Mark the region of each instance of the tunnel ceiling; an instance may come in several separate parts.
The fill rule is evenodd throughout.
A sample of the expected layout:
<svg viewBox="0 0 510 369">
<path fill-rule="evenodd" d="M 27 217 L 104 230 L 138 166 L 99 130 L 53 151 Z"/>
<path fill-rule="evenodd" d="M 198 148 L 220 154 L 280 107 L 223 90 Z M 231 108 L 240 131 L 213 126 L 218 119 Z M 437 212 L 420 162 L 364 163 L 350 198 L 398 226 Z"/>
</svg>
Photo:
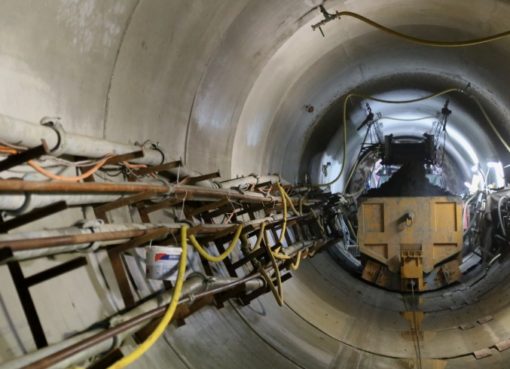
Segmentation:
<svg viewBox="0 0 510 369">
<path fill-rule="evenodd" d="M 48 3 L 8 0 L 0 4 L 0 80 L 5 88 L 0 95 L 1 113 L 35 122 L 46 116 L 60 116 L 67 131 L 123 142 L 158 141 L 174 159 L 182 158 L 188 166 L 204 173 L 219 169 L 225 178 L 244 174 L 278 172 L 291 182 L 302 181 L 306 172 L 318 182 L 320 166 L 326 156 L 339 161 L 342 98 L 352 90 L 379 96 L 422 96 L 450 87 L 463 88 L 469 83 L 471 93 L 481 100 L 504 138 L 510 138 L 508 121 L 510 40 L 461 49 L 438 49 L 410 44 L 379 32 L 349 17 L 324 26 L 325 37 L 310 27 L 322 18 L 314 0 L 217 0 L 170 1 L 166 0 L 61 0 Z M 399 294 L 378 289 L 352 277 L 328 255 L 318 255 L 289 282 L 285 307 L 279 309 L 267 295 L 250 307 L 227 306 L 224 310 L 208 310 L 189 319 L 184 327 L 172 328 L 139 368 L 157 368 L 161 360 L 171 360 L 177 368 L 210 368 L 210 363 L 236 369 L 239 359 L 247 369 L 272 365 L 278 368 L 406 368 L 414 354 L 411 341 L 401 334 L 407 323 L 398 316 L 403 304 Z M 490 270 L 484 281 L 430 294 L 423 305 L 428 314 L 424 324 L 431 336 L 423 352 L 425 359 L 447 359 L 449 368 L 498 368 L 508 362 L 508 350 L 478 362 L 471 353 L 510 339 L 510 318 L 507 261 Z M 325 0 L 326 9 L 354 11 L 400 31 L 429 39 L 456 40 L 487 35 L 507 30 L 510 2 L 502 0 L 356 0 Z M 82 296 L 59 297 L 63 307 L 78 301 L 91 307 L 75 322 L 72 308 L 63 308 L 57 315 L 48 296 L 56 286 L 41 287 L 37 293 L 46 304 L 41 314 L 53 331 L 49 338 L 54 342 L 117 309 L 116 303 L 104 303 L 110 293 L 87 273 L 70 276 L 69 287 L 83 283 Z M 468 96 L 452 95 L 452 129 L 459 133 L 452 141 L 451 156 L 465 174 L 471 165 L 462 139 L 473 147 L 479 159 L 506 161 L 508 156 Z M 0 326 L 10 333 L 0 338 L 0 362 L 34 349 L 26 341 L 27 327 L 11 333 L 11 320 Z M 384 114 L 435 114 L 445 102 L 440 98 L 407 108 L 375 106 Z M 360 137 L 352 131 L 363 116 L 359 99 L 352 107 L 348 153 L 354 156 Z M 3 308 L 18 328 L 23 324 L 18 304 Z M 395 133 L 405 133 L 414 126 L 395 127 Z M 15 294 L 11 285 L 0 306 Z M 33 262 L 33 270 L 41 269 L 41 262 Z M 207 352 L 207 361 L 196 352 Z"/>
</svg>

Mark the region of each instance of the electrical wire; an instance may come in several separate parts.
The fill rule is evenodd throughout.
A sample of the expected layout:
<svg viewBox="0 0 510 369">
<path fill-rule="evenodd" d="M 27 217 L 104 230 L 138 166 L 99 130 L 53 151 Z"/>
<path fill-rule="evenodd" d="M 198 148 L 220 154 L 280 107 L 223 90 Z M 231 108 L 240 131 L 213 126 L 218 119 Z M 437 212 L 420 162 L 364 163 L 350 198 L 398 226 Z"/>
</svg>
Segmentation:
<svg viewBox="0 0 510 369">
<path fill-rule="evenodd" d="M 180 298 L 185 277 L 187 258 L 187 234 L 188 226 L 184 225 L 181 229 L 181 245 L 182 251 L 179 263 L 178 275 L 174 289 L 173 289 L 170 303 L 163 317 L 149 337 L 133 351 L 123 358 L 107 368 L 109 369 L 122 369 L 139 359 L 145 352 L 151 348 L 164 332 L 169 323 L 170 323 L 175 312 Z"/>
<path fill-rule="evenodd" d="M 292 259 L 292 257 L 287 255 L 280 252 L 281 251 L 281 247 L 279 247 L 272 251 L 273 255 L 276 259 L 283 260 L 288 260 Z"/>
<path fill-rule="evenodd" d="M 9 154 L 17 154 L 18 152 L 18 150 L 14 148 L 12 148 L 8 146 L 0 146 L 0 152 L 6 153 Z"/>
<path fill-rule="evenodd" d="M 299 268 L 302 257 L 302 250 L 300 250 L 297 254 L 296 259 L 292 264 L 291 262 L 290 269 L 294 271 L 295 271 Z"/>
<path fill-rule="evenodd" d="M 503 201 L 506 199 L 508 199 L 508 195 L 504 195 L 499 198 L 497 206 L 498 206 L 498 215 L 499 221 L 503 235 L 506 239 L 507 234 L 505 225 L 503 221 L 502 213 L 501 209 Z"/>
<path fill-rule="evenodd" d="M 293 212 L 297 215 L 302 215 L 302 212 L 298 211 L 295 207 L 292 200 L 286 191 L 285 193 L 284 191 L 284 195 L 286 199 L 288 204 L 291 208 Z"/>
<path fill-rule="evenodd" d="M 111 156 L 107 156 L 101 160 L 93 167 L 84 173 L 78 176 L 70 177 L 63 176 L 57 175 L 47 170 L 38 164 L 33 160 L 29 160 L 28 163 L 32 168 L 41 174 L 51 179 L 58 180 L 58 181 L 75 182 L 85 179 L 91 176 L 96 172 L 103 166 L 105 165 L 108 160 Z"/>
<path fill-rule="evenodd" d="M 283 306 L 284 301 L 283 296 L 283 292 L 281 276 L 280 270 L 277 263 L 272 251 L 267 242 L 263 242 L 264 246 L 265 247 L 276 275 L 277 284 L 276 288 L 271 278 L 262 266 L 259 265 L 259 271 L 265 280 L 274 296 L 276 301 L 279 306 Z"/>
<path fill-rule="evenodd" d="M 230 255 L 239 240 L 243 226 L 244 225 L 240 224 L 237 229 L 235 234 L 228 248 L 221 254 L 217 256 L 210 255 L 198 242 L 193 234 L 189 234 L 189 238 L 193 246 L 203 258 L 210 262 L 220 262 Z"/>
<path fill-rule="evenodd" d="M 39 164 L 33 160 L 29 160 L 27 164 L 39 173 L 51 179 L 62 181 L 71 182 L 77 182 L 81 180 L 85 179 L 91 176 L 104 166 L 108 160 L 112 155 L 108 155 L 103 158 L 97 161 L 95 165 L 90 169 L 84 173 L 78 176 L 69 177 L 58 175 L 49 171 L 44 167 Z M 0 152 L 8 153 L 14 155 L 18 153 L 18 149 L 9 147 L 0 146 Z M 73 165 L 74 167 L 82 166 L 83 162 L 78 165 Z M 68 166 L 72 165 L 63 164 L 63 165 Z"/>
<path fill-rule="evenodd" d="M 143 164 L 133 164 L 126 161 L 123 161 L 122 163 L 126 168 L 131 169 L 136 169 L 147 168 L 147 165 Z"/>
<path fill-rule="evenodd" d="M 278 184 L 277 182 L 277 187 L 280 193 L 282 201 L 283 209 L 283 221 L 281 233 L 279 239 L 279 243 L 282 244 L 285 237 L 287 224 L 287 219 L 288 215 L 287 208 L 287 199 L 285 196 L 286 193 L 284 189 L 279 182 Z"/>
<path fill-rule="evenodd" d="M 505 147 L 505 148 L 509 153 L 510 151 L 510 146 L 505 140 L 495 126 L 488 114 L 486 110 L 481 103 L 477 98 L 471 95 L 468 95 L 475 103 L 478 107 L 482 113 L 487 122 L 500 141 Z"/>
<path fill-rule="evenodd" d="M 44 155 L 40 157 L 40 161 L 53 161 L 59 164 L 54 164 L 44 165 L 44 168 L 56 167 L 60 166 L 73 167 L 89 167 L 94 165 L 104 159 L 102 158 L 95 160 L 86 160 L 78 161 L 74 162 L 57 157 Z M 11 154 L 16 154 L 21 151 L 25 151 L 27 148 L 10 144 L 0 140 L 0 152 Z"/>
<path fill-rule="evenodd" d="M 341 18 L 342 16 L 354 18 L 390 35 L 403 39 L 407 41 L 425 46 L 448 48 L 456 48 L 474 46 L 496 41 L 510 36 L 510 30 L 484 37 L 460 41 L 439 41 L 420 38 L 402 33 L 380 24 L 357 13 L 346 11 L 333 13 L 331 17 Z"/>
</svg>

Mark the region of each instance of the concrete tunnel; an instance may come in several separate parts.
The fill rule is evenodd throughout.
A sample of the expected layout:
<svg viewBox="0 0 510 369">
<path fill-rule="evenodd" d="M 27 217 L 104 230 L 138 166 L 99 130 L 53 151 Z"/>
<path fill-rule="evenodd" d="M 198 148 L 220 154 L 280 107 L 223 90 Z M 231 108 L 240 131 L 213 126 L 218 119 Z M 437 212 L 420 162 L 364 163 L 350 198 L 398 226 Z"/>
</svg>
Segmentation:
<svg viewBox="0 0 510 369">
<path fill-rule="evenodd" d="M 278 173 L 291 184 L 304 181 L 323 182 L 333 179 L 342 164 L 342 97 L 353 91 L 388 99 L 413 99 L 450 88 L 465 89 L 470 92 L 449 94 L 448 140 L 444 149 L 448 164 L 444 177 L 449 189 L 462 192 L 473 179 L 473 167 L 505 166 L 510 158 L 502 141 L 510 139 L 508 75 L 509 39 L 463 48 L 435 48 L 411 43 L 384 33 L 352 18 L 335 19 L 314 32 L 310 26 L 322 20 L 319 0 L 81 0 L 23 1 L 5 0 L 0 3 L 0 115 L 37 123 L 44 117 L 59 117 L 66 132 L 127 144 L 149 140 L 160 143 L 170 161 L 181 159 L 187 167 L 204 174 L 219 170 L 223 179 L 252 174 Z M 510 368 L 510 318 L 509 261 L 504 251 L 495 262 L 457 283 L 422 295 L 423 336 L 420 348 L 421 363 L 416 362 L 416 344 L 402 333 L 410 328 L 400 314 L 404 309 L 401 294 L 373 286 L 355 277 L 329 252 L 322 252 L 304 263 L 284 285 L 285 305 L 278 306 L 269 292 L 244 307 L 231 300 L 220 309 L 209 305 L 186 318 L 184 325 L 170 325 L 151 350 L 130 367 L 137 368 L 276 368 L 281 369 L 352 368 L 364 369 L 403 368 Z M 502 0 L 357 0 L 327 0 L 322 4 L 331 13 L 344 10 L 355 12 L 401 32 L 426 39 L 453 41 L 477 38 L 509 30 L 510 1 Z M 87 256 L 87 265 L 29 289 L 49 344 L 58 343 L 125 307 L 102 250 Z M 0 267 L 0 368 L 24 367 L 17 361 L 37 349 L 6 264 Z M 420 137 L 446 102 L 446 95 L 418 103 L 392 105 L 369 101 L 372 111 L 379 113 L 384 131 L 407 137 Z M 352 166 L 364 136 L 355 129 L 365 117 L 365 99 L 356 99 L 349 106 L 346 163 Z M 19 232 L 69 226 L 87 215 L 86 207 L 73 207 L 15 230 Z M 32 259 L 21 263 L 26 276 L 71 260 L 73 254 Z M 140 299 L 154 291 L 140 273 L 132 282 Z M 501 137 L 496 136 L 470 95 L 480 101 Z M 331 187 L 332 192 L 341 192 L 346 180 L 346 174 Z M 126 354 L 137 345 L 129 338 L 121 348 Z M 5 142 L 7 131 L 3 125 L 0 139 Z M 138 268 L 135 261 L 128 268 Z"/>
</svg>

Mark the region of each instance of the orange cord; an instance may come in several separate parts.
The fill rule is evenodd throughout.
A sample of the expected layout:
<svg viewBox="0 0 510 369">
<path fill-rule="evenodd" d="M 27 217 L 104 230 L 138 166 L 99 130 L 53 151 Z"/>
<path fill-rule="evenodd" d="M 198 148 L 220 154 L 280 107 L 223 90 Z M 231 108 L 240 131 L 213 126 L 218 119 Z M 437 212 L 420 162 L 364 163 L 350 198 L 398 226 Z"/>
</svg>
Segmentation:
<svg viewBox="0 0 510 369">
<path fill-rule="evenodd" d="M 0 152 L 12 154 L 16 154 L 19 152 L 15 149 L 4 146 L 0 146 Z"/>
<path fill-rule="evenodd" d="M 72 177 L 68 177 L 57 175 L 49 171 L 42 167 L 32 160 L 28 161 L 28 164 L 34 169 L 41 174 L 51 179 L 70 182 L 77 182 L 84 179 L 88 178 L 100 169 L 112 155 L 108 155 L 99 161 L 90 169 L 86 172 L 79 176 Z M 145 168 L 148 166 L 144 164 L 132 164 L 124 160 L 122 163 L 126 168 L 135 169 Z M 4 146 L 0 146 L 0 152 L 11 154 L 17 154 L 18 150 L 8 147 Z"/>
<path fill-rule="evenodd" d="M 77 182 L 81 180 L 85 179 L 91 176 L 96 172 L 103 166 L 105 165 L 107 161 L 111 156 L 108 156 L 98 162 L 90 169 L 86 172 L 78 176 L 70 177 L 63 176 L 57 175 L 45 169 L 32 160 L 29 160 L 28 163 L 31 167 L 41 174 L 51 179 L 62 181 L 71 182 Z"/>
</svg>

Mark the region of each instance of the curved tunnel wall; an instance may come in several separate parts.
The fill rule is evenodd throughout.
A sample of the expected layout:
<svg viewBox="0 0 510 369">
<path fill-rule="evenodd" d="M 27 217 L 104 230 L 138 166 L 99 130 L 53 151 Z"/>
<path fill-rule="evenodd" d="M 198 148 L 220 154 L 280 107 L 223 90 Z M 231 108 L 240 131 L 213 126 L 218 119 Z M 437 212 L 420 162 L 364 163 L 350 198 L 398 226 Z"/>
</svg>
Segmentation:
<svg viewBox="0 0 510 369">
<path fill-rule="evenodd" d="M 34 122 L 45 116 L 60 116 L 67 131 L 125 142 L 151 140 L 159 142 L 175 159 L 182 157 L 190 167 L 206 173 L 218 169 L 227 177 L 249 173 L 280 172 L 291 181 L 299 180 L 314 156 L 321 156 L 329 140 L 314 132 L 336 132 L 330 125 L 340 126 L 338 121 L 321 118 L 347 92 L 360 88 L 367 94 L 413 89 L 424 92 L 471 83 L 474 93 L 484 102 L 499 129 L 508 137 L 508 112 L 508 40 L 467 49 L 443 50 L 414 46 L 379 33 L 349 18 L 327 24 L 324 39 L 309 26 L 321 18 L 308 1 L 281 0 L 277 1 L 239 0 L 232 1 L 96 0 L 37 2 L 8 0 L 0 4 L 0 78 L 3 88 L 0 94 L 1 113 Z M 398 314 L 403 308 L 400 296 L 377 289 L 351 278 L 325 253 L 307 263 L 285 287 L 287 305 L 281 309 L 266 295 L 245 309 L 230 305 L 221 310 L 207 309 L 189 318 L 185 326 L 171 329 L 135 367 L 158 368 L 163 361 L 176 368 L 246 367 L 307 368 L 410 368 L 415 354 L 412 341 L 405 338 L 406 323 Z M 462 285 L 451 291 L 427 295 L 423 357 L 448 360 L 447 368 L 503 368 L 509 352 L 493 350 L 491 357 L 476 361 L 472 353 L 510 338 L 510 327 L 504 262 L 496 266 L 485 285 Z M 357 11 L 382 23 L 421 36 L 451 40 L 505 31 L 510 8 L 508 1 L 442 1 L 364 0 L 360 1 L 326 1 L 327 8 Z M 56 342 L 122 307 L 116 286 L 107 287 L 95 264 L 102 265 L 107 283 L 113 276 L 100 253 L 89 268 L 72 271 L 63 281 L 47 282 L 32 291 L 50 342 Z M 0 268 L 0 294 L 0 362 L 35 349 L 5 266 Z M 469 101 L 460 97 L 454 101 L 462 118 L 451 122 L 479 151 L 481 158 L 502 149 Z M 71 208 L 64 217 L 50 218 L 34 226 L 68 225 L 82 217 L 82 212 Z M 60 258 L 27 262 L 24 269 L 30 274 L 59 262 Z M 141 296 L 149 292 L 142 279 L 138 281 Z M 478 145 L 480 132 L 488 134 L 485 144 Z M 476 321 L 488 315 L 494 319 L 482 325 Z M 457 327 L 475 322 L 474 328 L 464 331 Z M 305 105 L 315 106 L 312 113 L 306 112 Z M 466 123 L 480 128 L 463 129 Z"/>
</svg>

